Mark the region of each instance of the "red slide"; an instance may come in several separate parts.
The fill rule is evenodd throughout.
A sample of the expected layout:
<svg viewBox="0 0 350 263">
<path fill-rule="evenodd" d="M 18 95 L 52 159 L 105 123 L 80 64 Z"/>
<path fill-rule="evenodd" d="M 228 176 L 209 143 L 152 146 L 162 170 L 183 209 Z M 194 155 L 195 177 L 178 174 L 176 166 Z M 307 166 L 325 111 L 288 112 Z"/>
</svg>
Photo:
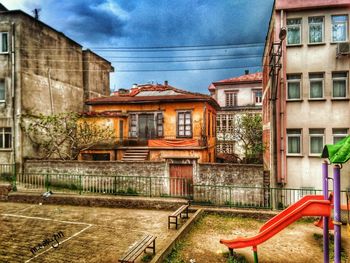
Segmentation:
<svg viewBox="0 0 350 263">
<path fill-rule="evenodd" d="M 265 223 L 260 229 L 258 234 L 252 237 L 244 238 L 238 238 L 231 240 L 225 240 L 221 239 L 220 242 L 221 243 L 232 249 L 248 247 L 251 246 L 255 248 L 260 244 L 264 242 L 282 230 L 295 221 L 304 216 L 325 216 L 329 217 L 331 214 L 331 200 L 324 200 L 324 197 L 321 195 L 309 195 L 304 197 Z"/>
</svg>

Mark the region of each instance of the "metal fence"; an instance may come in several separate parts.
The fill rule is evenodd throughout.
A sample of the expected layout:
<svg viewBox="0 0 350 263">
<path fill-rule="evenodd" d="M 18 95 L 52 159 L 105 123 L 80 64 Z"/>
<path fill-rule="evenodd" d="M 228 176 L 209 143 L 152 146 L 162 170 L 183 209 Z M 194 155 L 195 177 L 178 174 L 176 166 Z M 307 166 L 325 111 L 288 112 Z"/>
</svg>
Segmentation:
<svg viewBox="0 0 350 263">
<path fill-rule="evenodd" d="M 192 184 L 192 181 L 185 178 L 130 176 L 114 176 L 94 175 L 72 174 L 57 174 L 47 173 L 43 174 L 33 173 L 24 173 L 15 175 L 15 169 L 13 165 L 0 165 L 0 179 L 5 182 L 12 183 L 17 186 L 18 190 L 43 192 L 51 190 L 56 193 L 62 193 L 115 195 L 126 195 L 152 197 L 178 197 L 192 200 L 194 204 L 199 204 L 230 207 L 261 208 L 264 209 L 283 209 L 296 202 L 306 195 L 322 195 L 322 190 L 306 189 L 276 188 L 250 187 L 227 185 L 208 185 Z M 346 205 L 346 190 L 341 191 L 341 203 Z"/>
<path fill-rule="evenodd" d="M 135 176 L 114 176 L 92 175 L 62 174 L 48 174 L 26 173 L 17 175 L 17 188 L 32 191 L 52 191 L 58 193 L 98 194 L 115 195 L 128 195 L 154 197 L 180 197 L 190 199 L 192 192 L 190 188 L 191 184 L 186 178 L 151 177 Z"/>
</svg>

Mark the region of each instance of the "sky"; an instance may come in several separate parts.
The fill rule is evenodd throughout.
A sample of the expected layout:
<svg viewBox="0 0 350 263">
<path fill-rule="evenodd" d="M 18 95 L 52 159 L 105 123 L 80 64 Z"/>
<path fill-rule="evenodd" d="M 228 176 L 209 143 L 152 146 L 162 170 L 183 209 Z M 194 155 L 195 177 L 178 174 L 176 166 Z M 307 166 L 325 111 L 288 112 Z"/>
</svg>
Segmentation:
<svg viewBox="0 0 350 263">
<path fill-rule="evenodd" d="M 29 14 L 36 8 L 40 8 L 39 19 L 82 45 L 112 62 L 115 72 L 111 74 L 111 91 L 121 88 L 130 88 L 133 84 L 162 83 L 167 80 L 171 86 L 196 92 L 208 93 L 208 87 L 212 82 L 237 76 L 242 75 L 246 69 L 253 73 L 261 71 L 261 58 L 272 8 L 273 0 L 59 0 L 0 0 L 2 4 L 10 10 L 19 9 Z"/>
</svg>

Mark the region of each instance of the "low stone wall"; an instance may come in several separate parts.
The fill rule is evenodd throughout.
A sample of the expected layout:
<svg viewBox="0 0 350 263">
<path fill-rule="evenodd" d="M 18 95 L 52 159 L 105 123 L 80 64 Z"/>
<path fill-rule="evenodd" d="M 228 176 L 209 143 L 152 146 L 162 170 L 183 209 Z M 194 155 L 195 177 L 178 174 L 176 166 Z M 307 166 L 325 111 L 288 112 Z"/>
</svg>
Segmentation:
<svg viewBox="0 0 350 263">
<path fill-rule="evenodd" d="M 194 180 L 195 184 L 194 189 L 194 201 L 218 205 L 254 207 L 267 207 L 269 199 L 268 192 L 264 188 L 264 180 L 263 165 L 248 165 L 226 164 L 200 164 L 197 176 Z"/>
<path fill-rule="evenodd" d="M 57 161 L 59 160 L 37 161 L 31 160 L 25 162 L 24 167 L 24 173 L 49 173 L 58 174 L 62 173 L 69 174 L 100 175 L 111 176 L 142 176 L 163 177 L 167 174 L 165 170 L 166 169 L 165 162 L 132 162 L 110 161 Z"/>
</svg>

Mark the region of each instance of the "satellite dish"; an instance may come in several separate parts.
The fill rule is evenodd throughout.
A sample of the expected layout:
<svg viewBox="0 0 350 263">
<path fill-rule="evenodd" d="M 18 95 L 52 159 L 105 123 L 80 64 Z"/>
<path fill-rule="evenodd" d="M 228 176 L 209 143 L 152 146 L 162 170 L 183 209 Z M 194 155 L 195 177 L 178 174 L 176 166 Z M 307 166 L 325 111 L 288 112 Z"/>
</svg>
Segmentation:
<svg viewBox="0 0 350 263">
<path fill-rule="evenodd" d="M 280 29 L 279 36 L 280 41 L 282 41 L 286 38 L 287 32 L 286 28 L 284 27 L 283 27 Z"/>
</svg>

